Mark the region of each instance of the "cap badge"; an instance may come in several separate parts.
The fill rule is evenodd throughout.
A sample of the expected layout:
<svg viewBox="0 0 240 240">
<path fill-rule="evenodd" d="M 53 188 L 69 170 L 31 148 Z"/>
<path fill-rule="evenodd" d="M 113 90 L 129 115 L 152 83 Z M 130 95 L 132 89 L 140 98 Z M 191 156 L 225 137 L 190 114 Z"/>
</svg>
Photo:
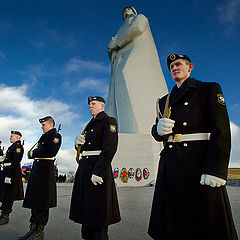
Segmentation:
<svg viewBox="0 0 240 240">
<path fill-rule="evenodd" d="M 218 102 L 219 103 L 222 105 L 225 105 L 225 100 L 223 96 L 223 94 L 217 94 Z"/>
<path fill-rule="evenodd" d="M 173 61 L 176 59 L 176 55 L 175 54 L 171 54 L 170 56 L 170 60 Z"/>
</svg>

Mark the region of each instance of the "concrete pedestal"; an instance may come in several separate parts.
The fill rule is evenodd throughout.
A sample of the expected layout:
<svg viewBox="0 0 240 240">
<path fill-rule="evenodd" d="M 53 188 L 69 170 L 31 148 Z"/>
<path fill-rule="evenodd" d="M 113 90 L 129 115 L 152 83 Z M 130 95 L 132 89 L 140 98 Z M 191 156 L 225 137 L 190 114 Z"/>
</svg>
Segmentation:
<svg viewBox="0 0 240 240">
<path fill-rule="evenodd" d="M 157 168 L 159 159 L 159 154 L 162 144 L 157 143 L 150 134 L 129 134 L 119 133 L 119 140 L 118 149 L 112 163 L 113 170 L 117 168 L 119 169 L 119 173 L 117 178 L 115 178 L 115 183 L 116 181 L 117 186 L 144 186 L 156 179 Z M 125 180 L 127 179 L 127 183 L 121 180 L 121 172 L 124 167 L 128 172 L 131 167 L 134 171 L 134 176 L 131 178 L 128 176 Z M 146 180 L 144 177 L 144 169 L 149 171 L 149 176 Z M 136 173 L 138 173 L 138 181 L 136 180 Z M 140 173 L 142 174 L 142 178 L 140 177 Z"/>
</svg>

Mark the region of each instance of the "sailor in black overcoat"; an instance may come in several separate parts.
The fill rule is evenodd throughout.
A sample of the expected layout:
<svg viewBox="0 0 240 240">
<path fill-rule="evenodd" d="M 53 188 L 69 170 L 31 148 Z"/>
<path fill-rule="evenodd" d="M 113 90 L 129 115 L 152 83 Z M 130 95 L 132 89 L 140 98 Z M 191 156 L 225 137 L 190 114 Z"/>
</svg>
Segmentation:
<svg viewBox="0 0 240 240">
<path fill-rule="evenodd" d="M 103 98 L 99 97 L 89 97 L 89 101 L 90 111 L 93 117 L 84 130 L 84 135 L 78 135 L 75 143 L 77 147 L 82 146 L 81 149 L 82 154 L 76 174 L 74 184 L 72 195 L 70 211 L 70 219 L 78 223 L 82 224 L 82 235 L 83 239 L 105 240 L 108 239 L 108 225 L 120 222 L 120 217 L 119 208 L 115 184 L 112 171 L 111 162 L 117 149 L 118 137 L 117 123 L 115 118 L 109 116 L 104 112 L 105 102 Z"/>
<path fill-rule="evenodd" d="M 1 158 L 4 154 L 2 147 L 1 146 L 2 142 L 0 139 L 0 160 Z M 1 173 L 2 167 L 0 164 L 0 180 L 1 178 Z"/>
<path fill-rule="evenodd" d="M 24 196 L 23 187 L 21 167 L 20 163 L 21 163 L 24 151 L 21 141 L 22 134 L 18 131 L 11 131 L 11 135 L 10 140 L 12 144 L 8 149 L 5 156 L 3 158 L 4 160 L 0 163 L 3 167 L 3 169 L 0 181 L 0 202 L 2 202 L 1 208 L 0 225 L 8 224 L 9 220 L 9 215 L 12 211 L 14 201 L 19 200 L 23 200 Z"/>
<path fill-rule="evenodd" d="M 4 154 L 2 147 L 1 148 L 2 141 L 0 139 L 0 160 L 1 158 Z M 1 177 L 1 172 L 2 168 L 0 164 L 0 179 Z"/>
<path fill-rule="evenodd" d="M 229 120 L 226 107 L 225 101 L 219 84 L 212 82 L 204 82 L 198 81 L 190 77 L 193 66 L 189 57 L 184 55 L 171 54 L 168 58 L 167 63 L 173 79 L 176 83 L 170 94 L 169 103 L 164 115 L 165 106 L 167 106 L 167 95 L 160 99 L 159 104 L 159 116 L 152 128 L 152 135 L 156 141 L 167 143 L 160 154 L 160 160 L 153 201 L 148 233 L 153 239 L 160 240 L 174 240 L 178 239 L 193 240 L 234 240 L 238 239 L 233 220 L 229 201 L 225 185 L 227 178 L 227 174 L 231 143 Z"/>
<path fill-rule="evenodd" d="M 49 218 L 49 208 L 57 207 L 57 199 L 55 169 L 54 162 L 56 158 L 55 158 L 60 148 L 62 140 L 61 136 L 54 127 L 55 123 L 51 115 L 38 120 L 42 124 L 42 128 L 44 133 L 40 138 L 37 144 L 36 148 L 31 149 L 28 153 L 28 158 L 34 160 L 26 191 L 25 198 L 23 203 L 23 207 L 31 209 L 30 226 L 30 231 L 25 234 L 24 236 L 19 238 L 20 240 L 27 239 L 43 239 L 44 235 L 44 227 L 47 223 Z"/>
<path fill-rule="evenodd" d="M 4 153 L 2 147 L 1 148 L 2 141 L 0 139 L 0 157 L 3 156 Z"/>
</svg>

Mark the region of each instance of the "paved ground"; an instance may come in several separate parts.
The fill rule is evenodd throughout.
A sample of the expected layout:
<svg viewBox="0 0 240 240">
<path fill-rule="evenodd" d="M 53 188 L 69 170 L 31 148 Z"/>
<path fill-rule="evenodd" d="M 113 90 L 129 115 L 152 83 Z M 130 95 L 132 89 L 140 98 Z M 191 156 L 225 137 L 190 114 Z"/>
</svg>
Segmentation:
<svg viewBox="0 0 240 240">
<path fill-rule="evenodd" d="M 145 240 L 152 239 L 146 234 L 147 230 L 154 187 L 119 187 L 117 190 L 120 204 L 122 220 L 120 223 L 111 226 L 109 231 L 110 239 L 113 240 L 119 239 L 120 240 L 126 239 L 131 240 Z M 73 222 L 68 219 L 70 201 L 72 189 L 72 184 L 58 184 L 58 207 L 50 210 L 50 219 L 45 231 L 45 240 L 73 240 L 82 239 L 80 236 L 80 225 Z M 9 224 L 0 227 L 0 239 L 7 240 L 16 240 L 18 237 L 23 235 L 28 230 L 29 222 L 30 210 L 21 207 L 22 201 L 15 202 L 14 209 Z M 240 237 L 240 187 L 227 187 L 231 203 L 233 215 L 238 233 Z"/>
</svg>

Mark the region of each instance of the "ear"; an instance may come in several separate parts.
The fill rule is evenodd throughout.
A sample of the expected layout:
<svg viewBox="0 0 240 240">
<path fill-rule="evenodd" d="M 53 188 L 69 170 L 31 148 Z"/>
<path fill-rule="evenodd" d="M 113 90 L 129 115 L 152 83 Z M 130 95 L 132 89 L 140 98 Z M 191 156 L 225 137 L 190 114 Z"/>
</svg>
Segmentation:
<svg viewBox="0 0 240 240">
<path fill-rule="evenodd" d="M 189 64 L 189 68 L 188 72 L 191 72 L 193 68 L 193 64 L 191 63 Z"/>
<path fill-rule="evenodd" d="M 105 109 L 105 105 L 106 104 L 102 103 L 102 109 Z"/>
</svg>

